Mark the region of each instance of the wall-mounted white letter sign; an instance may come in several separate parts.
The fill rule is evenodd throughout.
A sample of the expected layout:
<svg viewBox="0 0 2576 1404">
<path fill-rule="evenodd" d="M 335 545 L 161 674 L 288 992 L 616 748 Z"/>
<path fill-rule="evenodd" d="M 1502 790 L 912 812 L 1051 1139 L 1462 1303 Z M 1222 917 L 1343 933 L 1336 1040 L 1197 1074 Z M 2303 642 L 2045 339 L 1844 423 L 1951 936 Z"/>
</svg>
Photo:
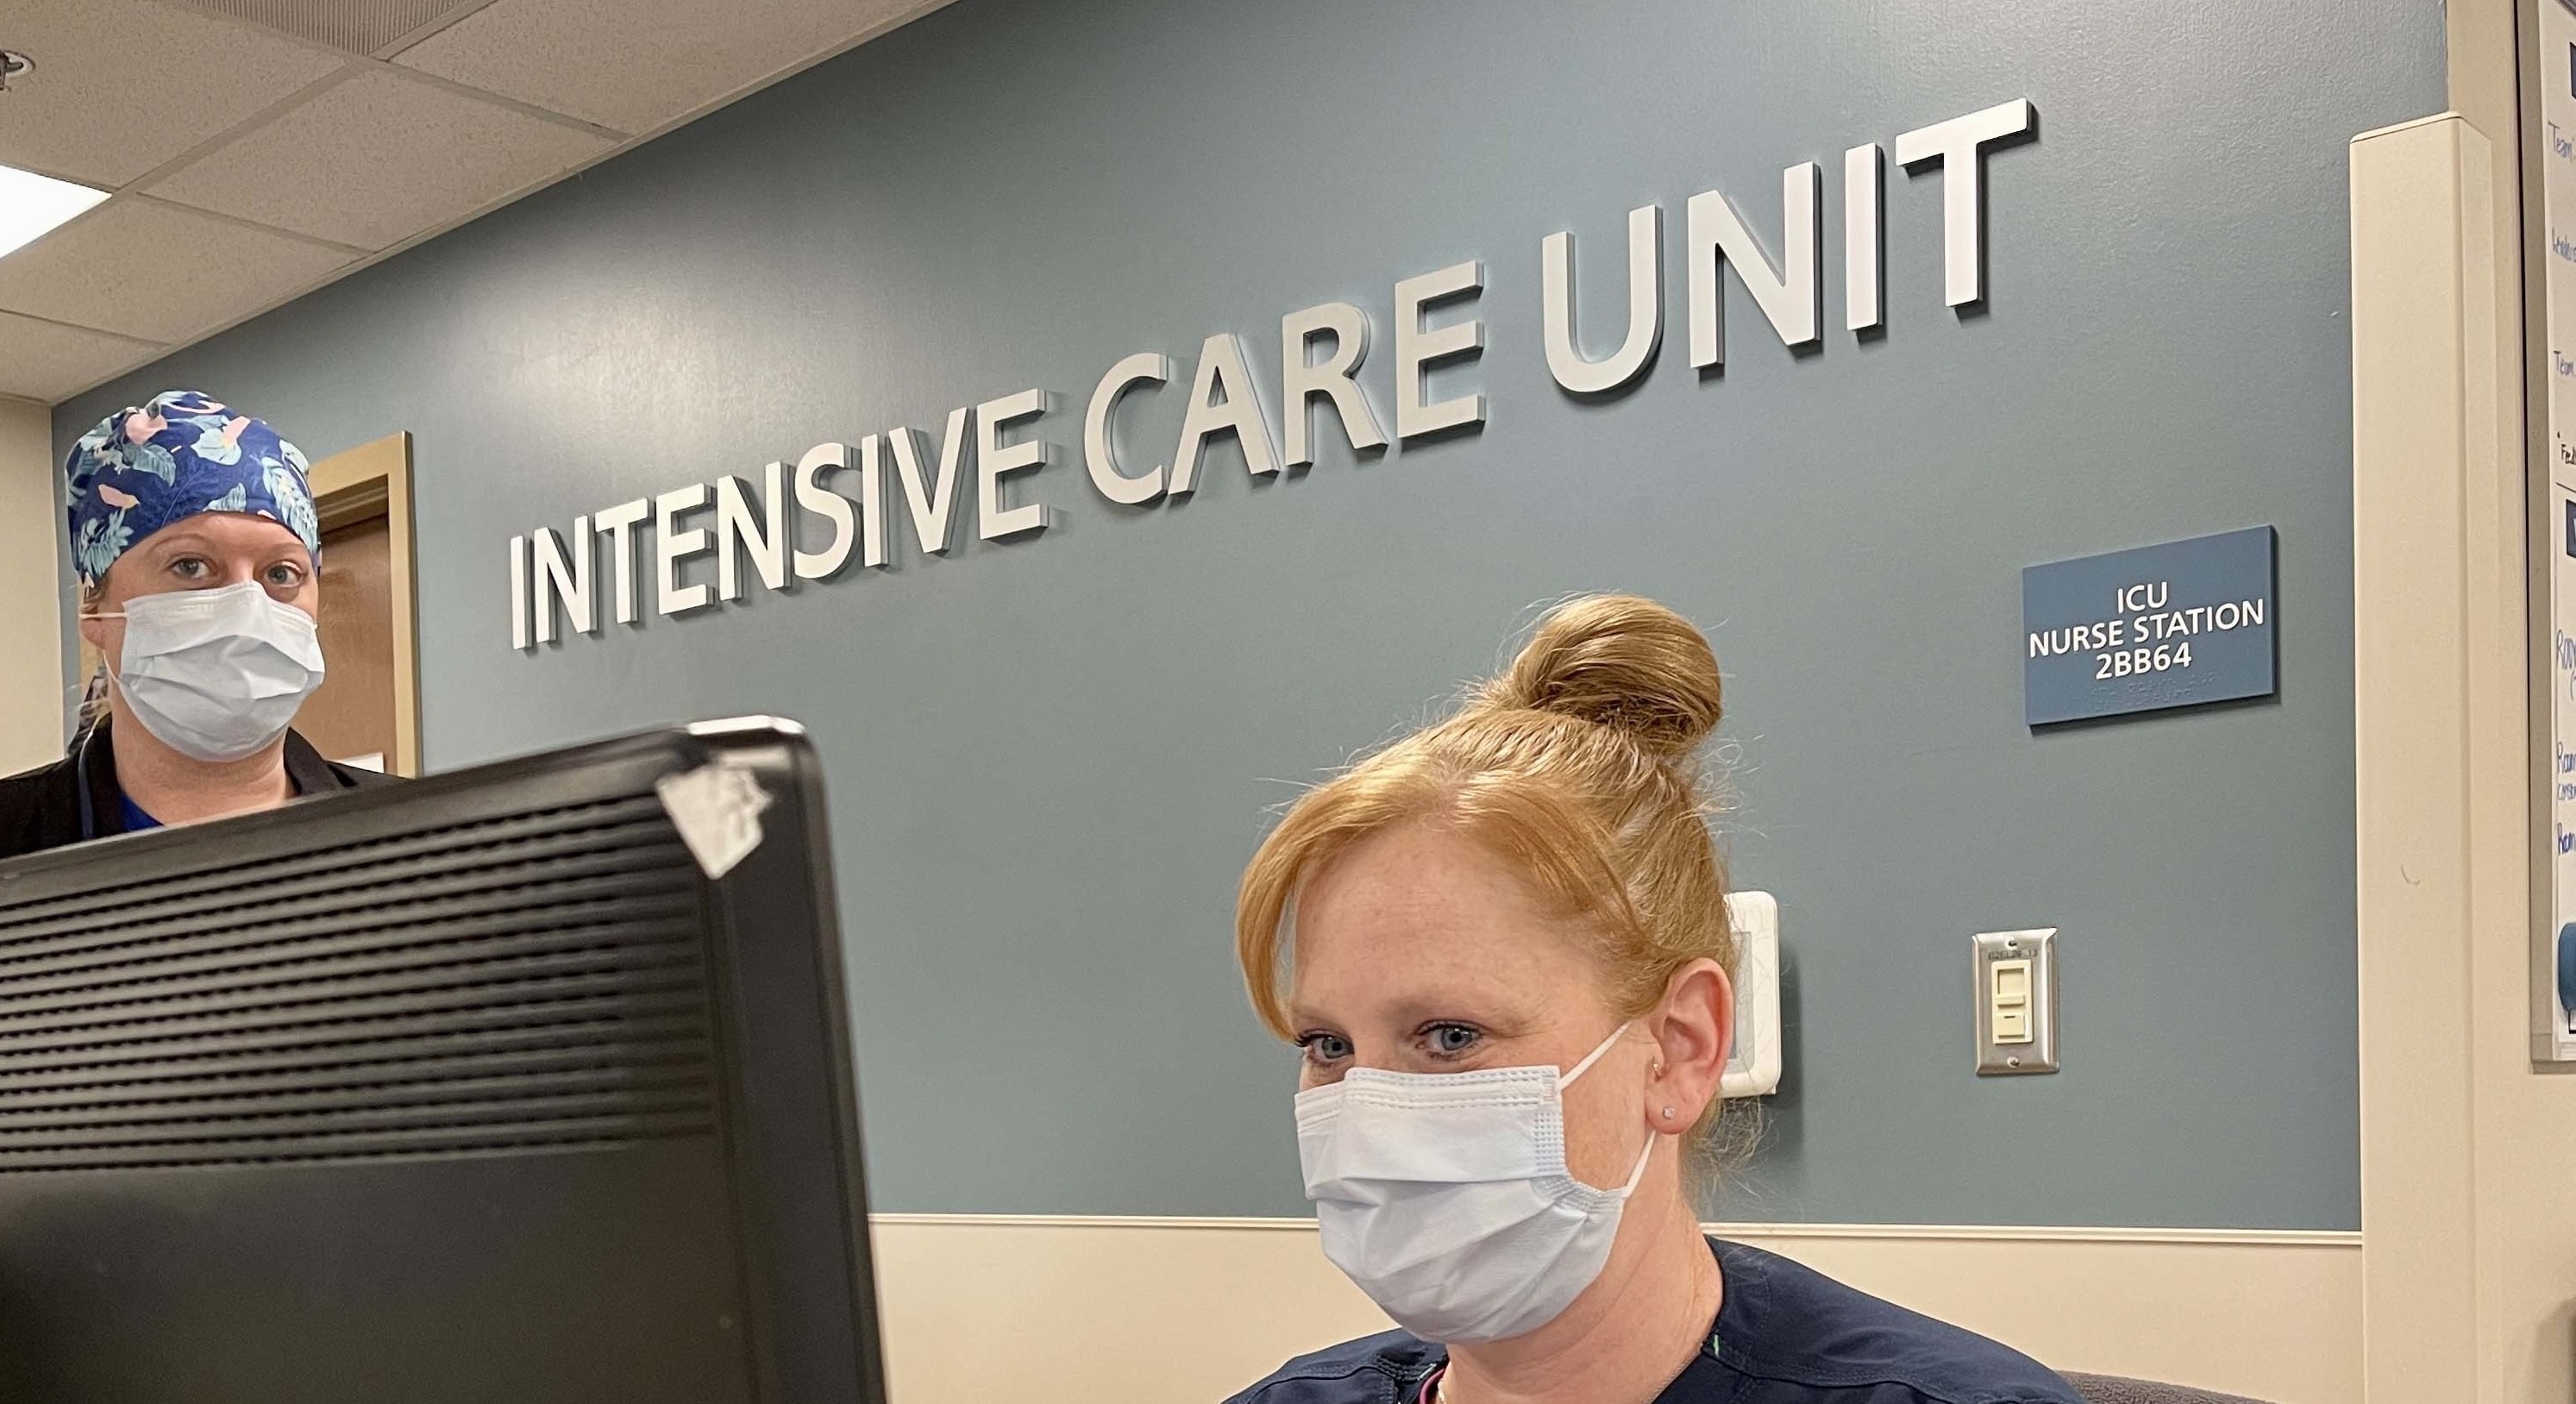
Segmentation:
<svg viewBox="0 0 2576 1404">
<path fill-rule="evenodd" d="M 655 610 L 670 617 L 746 598 L 752 578 L 773 592 L 840 576 L 853 556 L 869 569 L 891 566 L 892 520 L 907 520 L 920 553 L 948 556 L 962 545 L 956 524 L 964 479 L 973 475 L 974 540 L 993 544 L 1034 540 L 1060 517 L 1048 497 L 1073 482 L 1041 471 L 1060 455 L 1049 421 L 1060 404 L 1052 390 L 1036 388 L 949 409 L 939 442 L 909 424 L 815 444 L 796 459 L 767 462 L 756 484 L 731 473 L 576 517 L 567 536 L 545 526 L 509 540 L 511 646 L 525 651 L 556 640 L 559 616 L 576 634 L 596 633 L 604 596 L 619 623 L 634 625 L 642 611 L 636 532 L 651 529 Z M 1785 348 L 1816 348 L 1823 340 L 1822 167 L 1812 159 L 1782 167 L 1777 248 L 1724 192 L 1707 189 L 1686 198 L 1681 278 L 1666 277 L 1663 224 L 1671 195 L 1629 207 L 1621 260 L 1599 257 L 1581 280 L 1573 232 L 1561 229 L 1538 238 L 1539 353 L 1554 384 L 1577 396 L 1616 398 L 1653 379 L 1672 296 L 1687 320 L 1690 364 L 1709 371 L 1726 360 L 1725 282 L 1729 268 Z M 1084 402 L 1078 444 L 1089 488 L 1112 506 L 1157 510 L 1194 493 L 1211 447 L 1231 437 L 1255 481 L 1293 480 L 1316 462 L 1334 424 L 1355 460 L 1388 450 L 1388 427 L 1371 400 L 1372 314 L 1359 303 L 1332 297 L 1280 318 L 1276 425 L 1250 347 L 1237 329 L 1206 333 L 1193 366 L 1171 455 L 1164 461 L 1122 440 L 1120 421 L 1148 418 L 1177 367 L 1161 350 L 1125 354 L 1098 378 Z M 1392 287 L 1391 383 L 1394 439 L 1413 448 L 1486 423 L 1490 406 L 1472 374 L 1488 351 L 1487 262 L 1478 256 L 1399 280 Z M 1944 300 L 1956 306 L 1985 296 L 1985 162 L 1995 147 L 2036 132 L 2036 110 L 2019 98 L 1894 136 L 1895 161 L 1917 176 L 1939 176 Z M 1844 327 L 1872 337 L 1886 335 L 1886 145 L 1874 140 L 1842 146 Z M 713 554 L 713 580 L 688 581 L 691 560 Z M 1624 298 L 1612 295 L 1611 270 L 1624 263 Z M 595 567 L 598 537 L 610 545 L 606 570 Z M 1577 285 L 1600 288 L 1584 313 Z"/>
</svg>

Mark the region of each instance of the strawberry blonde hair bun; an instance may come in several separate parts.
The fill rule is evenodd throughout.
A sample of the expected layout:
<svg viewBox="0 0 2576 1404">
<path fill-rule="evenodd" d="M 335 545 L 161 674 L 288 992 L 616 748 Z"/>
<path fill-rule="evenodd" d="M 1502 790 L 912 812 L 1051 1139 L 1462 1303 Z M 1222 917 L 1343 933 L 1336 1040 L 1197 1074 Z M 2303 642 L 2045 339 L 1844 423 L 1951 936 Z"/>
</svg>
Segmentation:
<svg viewBox="0 0 2576 1404">
<path fill-rule="evenodd" d="M 1683 616 L 1654 601 L 1625 594 L 1568 599 L 1547 612 L 1508 669 L 1476 690 L 1457 712 L 1368 755 L 1298 799 L 1254 855 L 1238 889 L 1237 952 L 1253 1007 L 1275 1034 L 1292 1038 L 1282 984 L 1292 947 L 1292 910 L 1298 889 L 1353 844 L 1394 823 L 1441 823 L 1502 856 L 1527 878 L 1532 892 L 1566 918 L 1568 938 L 1584 942 L 1602 976 L 1604 997 L 1621 1018 L 1640 1017 L 1659 1001 L 1674 971 L 1705 958 L 1734 973 L 1737 947 L 1727 918 L 1725 877 L 1708 826 L 1697 754 L 1723 717 L 1721 673 L 1705 636 Z"/>
</svg>

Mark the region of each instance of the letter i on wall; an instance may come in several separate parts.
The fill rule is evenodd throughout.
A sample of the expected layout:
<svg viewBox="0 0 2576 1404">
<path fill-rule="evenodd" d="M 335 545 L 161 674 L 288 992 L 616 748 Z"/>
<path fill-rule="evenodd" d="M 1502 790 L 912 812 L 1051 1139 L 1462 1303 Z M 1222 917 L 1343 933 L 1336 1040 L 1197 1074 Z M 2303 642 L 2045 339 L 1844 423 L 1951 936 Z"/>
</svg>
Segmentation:
<svg viewBox="0 0 2576 1404">
<path fill-rule="evenodd" d="M 524 535 L 513 535 L 509 541 L 510 559 L 511 636 L 513 649 L 525 651 L 531 647 L 528 580 L 527 539 Z"/>
</svg>

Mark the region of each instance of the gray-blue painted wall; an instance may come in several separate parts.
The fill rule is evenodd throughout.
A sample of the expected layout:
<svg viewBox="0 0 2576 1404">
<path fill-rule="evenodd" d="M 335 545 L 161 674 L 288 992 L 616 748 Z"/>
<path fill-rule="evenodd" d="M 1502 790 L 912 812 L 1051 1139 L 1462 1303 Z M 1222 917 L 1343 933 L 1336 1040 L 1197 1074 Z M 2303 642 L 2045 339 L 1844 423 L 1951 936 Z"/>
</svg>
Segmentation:
<svg viewBox="0 0 2576 1404">
<path fill-rule="evenodd" d="M 429 761 L 445 768 L 665 720 L 764 710 L 807 721 L 828 761 L 874 1186 L 886 1210 L 1221 1214 L 1299 1213 L 1287 1054 L 1256 1030 L 1231 967 L 1231 890 L 1274 805 L 1490 667 L 1535 602 L 1585 588 L 1645 591 L 1701 620 L 1729 670 L 1735 872 L 1781 897 L 1791 965 L 1789 1071 L 1762 1157 L 1712 1208 L 1761 1219 L 2357 1227 L 2345 140 L 2444 106 L 2441 10 L 2420 0 L 2141 5 L 1478 0 L 967 0 L 560 186 L 58 409 L 59 439 L 165 385 L 198 385 L 274 422 L 316 456 L 402 428 L 416 435 L 425 724 Z M 1078 452 L 1080 397 L 1117 356 L 1239 331 L 1270 378 L 1282 313 L 1334 297 L 1372 308 L 1380 335 L 1363 380 L 1388 411 L 1392 281 L 1472 256 L 1490 264 L 1485 359 L 1486 431 L 1357 463 L 1333 434 L 1312 473 L 1255 487 L 1223 448 L 1194 499 L 1143 512 L 1108 507 L 1069 458 L 1028 482 L 1063 520 L 1043 537 L 923 559 L 899 529 L 899 567 L 521 655 L 510 650 L 504 544 L 514 532 L 871 432 L 1034 384 L 1073 398 L 1045 436 Z M 2262 523 L 2279 527 L 2282 688 L 2278 701 L 2036 735 L 2020 724 L 2017 574 L 2025 563 Z M 1989 157 L 1991 299 L 1966 317 L 1939 302 L 1939 177 L 1889 174 L 1885 338 L 1840 332 L 1838 152 L 2015 96 L 2038 104 L 2041 138 Z M 1718 186 L 1776 232 L 1779 169 L 1809 158 L 1828 167 L 1824 349 L 1793 357 L 1735 289 L 1726 374 L 1703 381 L 1685 362 L 1678 280 L 1682 202 Z M 1615 316 L 1623 212 L 1650 199 L 1668 211 L 1668 342 L 1644 386 L 1610 403 L 1576 403 L 1548 381 L 1537 327 L 1540 238 L 1575 229 L 1596 314 Z M 2064 1073 L 2004 1082 L 1970 1076 L 1969 933 L 2037 923 L 2063 927 Z M 1178 391 L 1132 407 L 1132 441 L 1159 454 L 1178 424 Z"/>
</svg>

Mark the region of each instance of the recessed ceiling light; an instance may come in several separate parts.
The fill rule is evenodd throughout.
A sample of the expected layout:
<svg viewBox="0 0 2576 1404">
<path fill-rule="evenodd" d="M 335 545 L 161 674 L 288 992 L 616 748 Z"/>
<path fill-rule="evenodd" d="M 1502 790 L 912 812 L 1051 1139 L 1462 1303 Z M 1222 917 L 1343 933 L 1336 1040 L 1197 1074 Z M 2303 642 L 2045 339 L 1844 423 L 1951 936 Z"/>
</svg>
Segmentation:
<svg viewBox="0 0 2576 1404">
<path fill-rule="evenodd" d="M 108 199 L 109 192 L 0 165 L 0 258 Z"/>
</svg>

